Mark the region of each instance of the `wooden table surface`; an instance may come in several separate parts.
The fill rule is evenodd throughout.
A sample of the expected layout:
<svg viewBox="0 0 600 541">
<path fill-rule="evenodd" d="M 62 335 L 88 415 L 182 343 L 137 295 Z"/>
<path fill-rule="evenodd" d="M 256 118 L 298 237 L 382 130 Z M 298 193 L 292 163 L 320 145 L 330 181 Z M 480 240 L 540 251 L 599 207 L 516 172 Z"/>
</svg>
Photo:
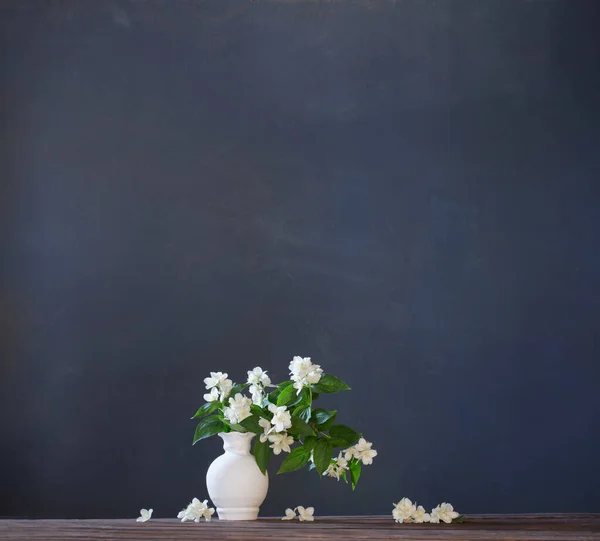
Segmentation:
<svg viewBox="0 0 600 541">
<path fill-rule="evenodd" d="M 176 519 L 154 519 L 145 523 L 137 523 L 135 519 L 101 520 L 0 520 L 0 539 L 23 540 L 69 540 L 73 539 L 146 541 L 151 540 L 177 541 L 181 540 L 232 541 L 240 540 L 267 541 L 288 540 L 292 541 L 341 540 L 464 541 L 593 541 L 600 541 L 600 514 L 555 515 L 492 515 L 467 517 L 467 522 L 460 524 L 395 524 L 390 516 L 317 517 L 314 523 L 304 523 L 271 519 L 261 519 L 251 522 L 223 522 L 216 520 L 206 523 L 181 523 Z"/>
</svg>

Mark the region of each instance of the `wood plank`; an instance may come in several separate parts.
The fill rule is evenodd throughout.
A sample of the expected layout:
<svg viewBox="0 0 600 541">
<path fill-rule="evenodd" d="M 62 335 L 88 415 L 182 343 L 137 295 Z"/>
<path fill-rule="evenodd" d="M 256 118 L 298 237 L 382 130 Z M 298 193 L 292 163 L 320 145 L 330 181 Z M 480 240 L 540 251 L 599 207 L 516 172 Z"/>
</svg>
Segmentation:
<svg viewBox="0 0 600 541">
<path fill-rule="evenodd" d="M 240 540 L 267 541 L 289 540 L 294 541 L 316 541 L 320 540 L 343 541 L 363 540 L 378 541 L 552 541 L 600 541 L 600 515 L 589 514 L 569 515 L 556 515 L 470 516 L 465 524 L 395 524 L 390 516 L 318 517 L 314 523 L 285 522 L 278 519 L 261 519 L 251 522 L 229 522 L 214 520 L 209 523 L 181 523 L 175 519 L 154 519 L 146 523 L 137 523 L 134 519 L 102 520 L 0 520 L 0 539 L 9 539 L 19 541 L 87 539 L 95 541 L 118 540 L 138 541 L 159 540 L 236 541 Z"/>
</svg>

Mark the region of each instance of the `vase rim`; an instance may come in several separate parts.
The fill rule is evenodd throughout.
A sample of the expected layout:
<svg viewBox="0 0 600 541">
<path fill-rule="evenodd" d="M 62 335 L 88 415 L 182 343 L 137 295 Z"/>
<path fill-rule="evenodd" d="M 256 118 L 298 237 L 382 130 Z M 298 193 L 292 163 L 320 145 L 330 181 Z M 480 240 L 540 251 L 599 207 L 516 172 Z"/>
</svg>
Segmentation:
<svg viewBox="0 0 600 541">
<path fill-rule="evenodd" d="M 223 447 L 226 452 L 230 452 L 241 456 L 245 456 L 250 454 L 251 439 L 256 435 L 250 432 L 245 433 L 237 432 L 231 432 L 227 433 L 221 432 L 218 435 L 223 439 Z"/>
<path fill-rule="evenodd" d="M 250 436 L 249 440 L 253 438 L 256 434 L 255 434 L 251 432 L 247 432 L 243 433 L 243 432 L 232 431 L 227 433 L 223 432 L 219 432 L 218 434 L 221 438 L 225 439 L 225 437 L 233 436 L 233 435 L 246 437 Z"/>
</svg>

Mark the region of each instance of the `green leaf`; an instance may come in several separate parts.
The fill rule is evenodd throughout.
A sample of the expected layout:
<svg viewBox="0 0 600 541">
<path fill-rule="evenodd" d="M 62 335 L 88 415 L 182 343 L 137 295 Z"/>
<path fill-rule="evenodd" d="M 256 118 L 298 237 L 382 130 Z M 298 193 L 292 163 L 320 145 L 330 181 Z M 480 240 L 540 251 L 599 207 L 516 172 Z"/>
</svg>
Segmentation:
<svg viewBox="0 0 600 541">
<path fill-rule="evenodd" d="M 289 405 L 305 406 L 310 406 L 311 402 L 311 392 L 309 388 L 305 387 L 297 397 L 296 400 L 292 401 Z"/>
<path fill-rule="evenodd" d="M 306 422 L 308 422 L 311 417 L 311 409 L 310 405 L 303 405 L 305 406 L 300 406 L 295 409 L 294 410 L 292 414 L 292 415 L 297 417 L 301 419 Z"/>
<path fill-rule="evenodd" d="M 256 462 L 258 466 L 262 473 L 266 475 L 267 468 L 269 460 L 272 455 L 272 450 L 269 446 L 269 441 L 261 442 L 258 437 L 255 443 L 254 450 L 254 454 Z"/>
<path fill-rule="evenodd" d="M 277 404 L 277 400 L 279 396 L 281 393 L 281 389 L 275 389 L 275 390 L 268 394 L 267 397 L 268 401 L 273 404 Z"/>
<path fill-rule="evenodd" d="M 214 435 L 222 431 L 225 427 L 224 423 L 216 416 L 212 416 L 204 419 L 197 425 L 195 432 L 193 441 L 193 445 L 199 441 L 206 438 Z"/>
<path fill-rule="evenodd" d="M 335 376 L 328 374 L 324 374 L 321 378 L 317 384 L 313 385 L 313 388 L 318 392 L 322 393 L 331 394 L 343 391 L 350 390 L 350 387 L 343 381 Z"/>
<path fill-rule="evenodd" d="M 347 472 L 348 471 L 344 470 L 341 475 L 341 476 L 347 485 L 348 481 L 347 476 Z"/>
<path fill-rule="evenodd" d="M 204 417 L 215 411 L 220 405 L 220 401 L 211 401 L 213 402 L 208 402 L 202 405 L 197 411 L 191 419 Z"/>
<path fill-rule="evenodd" d="M 360 477 L 362 463 L 358 460 L 354 459 L 350 461 L 349 467 L 350 471 L 351 479 L 352 490 L 354 490 L 358 481 Z"/>
<path fill-rule="evenodd" d="M 300 435 L 311 436 L 315 435 L 315 431 L 304 421 L 299 417 L 292 416 L 291 418 L 292 426 L 286 431 L 292 435 Z"/>
<path fill-rule="evenodd" d="M 318 439 L 316 436 L 308 436 L 304 438 L 303 445 L 304 447 L 309 453 L 313 451 L 317 443 Z"/>
<path fill-rule="evenodd" d="M 334 425 L 329 429 L 329 433 L 332 438 L 342 440 L 346 446 L 350 446 L 354 444 L 360 438 L 360 434 L 352 429 L 344 425 Z"/>
<path fill-rule="evenodd" d="M 293 401 L 296 396 L 296 390 L 293 386 L 293 384 L 291 384 L 286 387 L 282 389 L 277 399 L 276 403 L 278 407 L 283 406 Z"/>
<path fill-rule="evenodd" d="M 349 446 L 346 442 L 346 440 L 339 438 L 332 438 L 329 440 L 333 448 L 337 448 L 339 447 L 346 448 Z"/>
<path fill-rule="evenodd" d="M 335 419 L 337 412 L 336 410 L 330 411 L 326 410 L 322 408 L 318 408 L 313 411 L 311 418 L 315 424 L 323 428 L 323 425 L 332 419 Z"/>
<path fill-rule="evenodd" d="M 290 386 L 288 385 L 293 384 L 293 381 L 291 380 L 286 380 L 286 381 L 279 383 L 277 386 L 280 390 L 284 388 L 285 387 Z"/>
<path fill-rule="evenodd" d="M 325 432 L 329 431 L 332 426 L 334 425 L 336 418 L 337 411 L 335 411 L 333 416 L 328 420 L 326 422 L 319 426 L 319 430 L 323 432 Z"/>
<path fill-rule="evenodd" d="M 465 523 L 467 519 L 466 518 L 464 515 L 459 515 L 459 516 L 451 521 L 454 523 Z"/>
<path fill-rule="evenodd" d="M 313 452 L 313 459 L 318 473 L 322 475 L 329 466 L 331 461 L 332 455 L 332 448 L 330 444 L 326 438 L 320 438 L 317 443 Z"/>
<path fill-rule="evenodd" d="M 259 418 L 257 415 L 253 414 L 240 422 L 240 425 L 248 431 L 257 434 L 261 434 L 265 431 L 259 424 Z"/>
<path fill-rule="evenodd" d="M 306 450 L 302 445 L 293 449 L 286 457 L 277 473 L 278 474 L 293 471 L 300 469 L 305 466 L 308 462 L 310 458 L 310 452 Z"/>
<path fill-rule="evenodd" d="M 250 407 L 250 411 L 255 415 L 259 417 L 262 417 L 267 418 L 267 416 L 264 410 L 259 406 L 253 403 Z"/>
</svg>

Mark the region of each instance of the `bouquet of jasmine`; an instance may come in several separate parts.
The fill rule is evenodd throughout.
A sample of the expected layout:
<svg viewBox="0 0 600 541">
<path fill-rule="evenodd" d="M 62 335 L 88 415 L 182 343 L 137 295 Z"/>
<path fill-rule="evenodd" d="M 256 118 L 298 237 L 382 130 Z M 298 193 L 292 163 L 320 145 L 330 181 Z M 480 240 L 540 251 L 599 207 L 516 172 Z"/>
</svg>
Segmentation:
<svg viewBox="0 0 600 541">
<path fill-rule="evenodd" d="M 311 359 L 295 356 L 289 365 L 290 380 L 274 385 L 267 373 L 258 366 L 248 373 L 247 383 L 234 385 L 226 373 L 214 372 L 204 380 L 208 393 L 203 396 L 206 402 L 196 413 L 193 418 L 202 419 L 195 430 L 193 444 L 203 439 L 222 432 L 251 432 L 258 435 L 254 448 L 254 456 L 261 471 L 265 474 L 272 454 L 288 453 L 277 473 L 295 471 L 308 465 L 319 474 L 350 482 L 354 490 L 360 475 L 362 465 L 370 465 L 377 453 L 361 434 L 347 426 L 336 423 L 336 410 L 329 411 L 321 408 L 314 408 L 314 402 L 322 394 L 331 394 L 351 389 L 346 383 L 333 375 L 324 373 L 320 366 L 312 363 Z M 247 389 L 251 397 L 243 395 Z"/>
</svg>

